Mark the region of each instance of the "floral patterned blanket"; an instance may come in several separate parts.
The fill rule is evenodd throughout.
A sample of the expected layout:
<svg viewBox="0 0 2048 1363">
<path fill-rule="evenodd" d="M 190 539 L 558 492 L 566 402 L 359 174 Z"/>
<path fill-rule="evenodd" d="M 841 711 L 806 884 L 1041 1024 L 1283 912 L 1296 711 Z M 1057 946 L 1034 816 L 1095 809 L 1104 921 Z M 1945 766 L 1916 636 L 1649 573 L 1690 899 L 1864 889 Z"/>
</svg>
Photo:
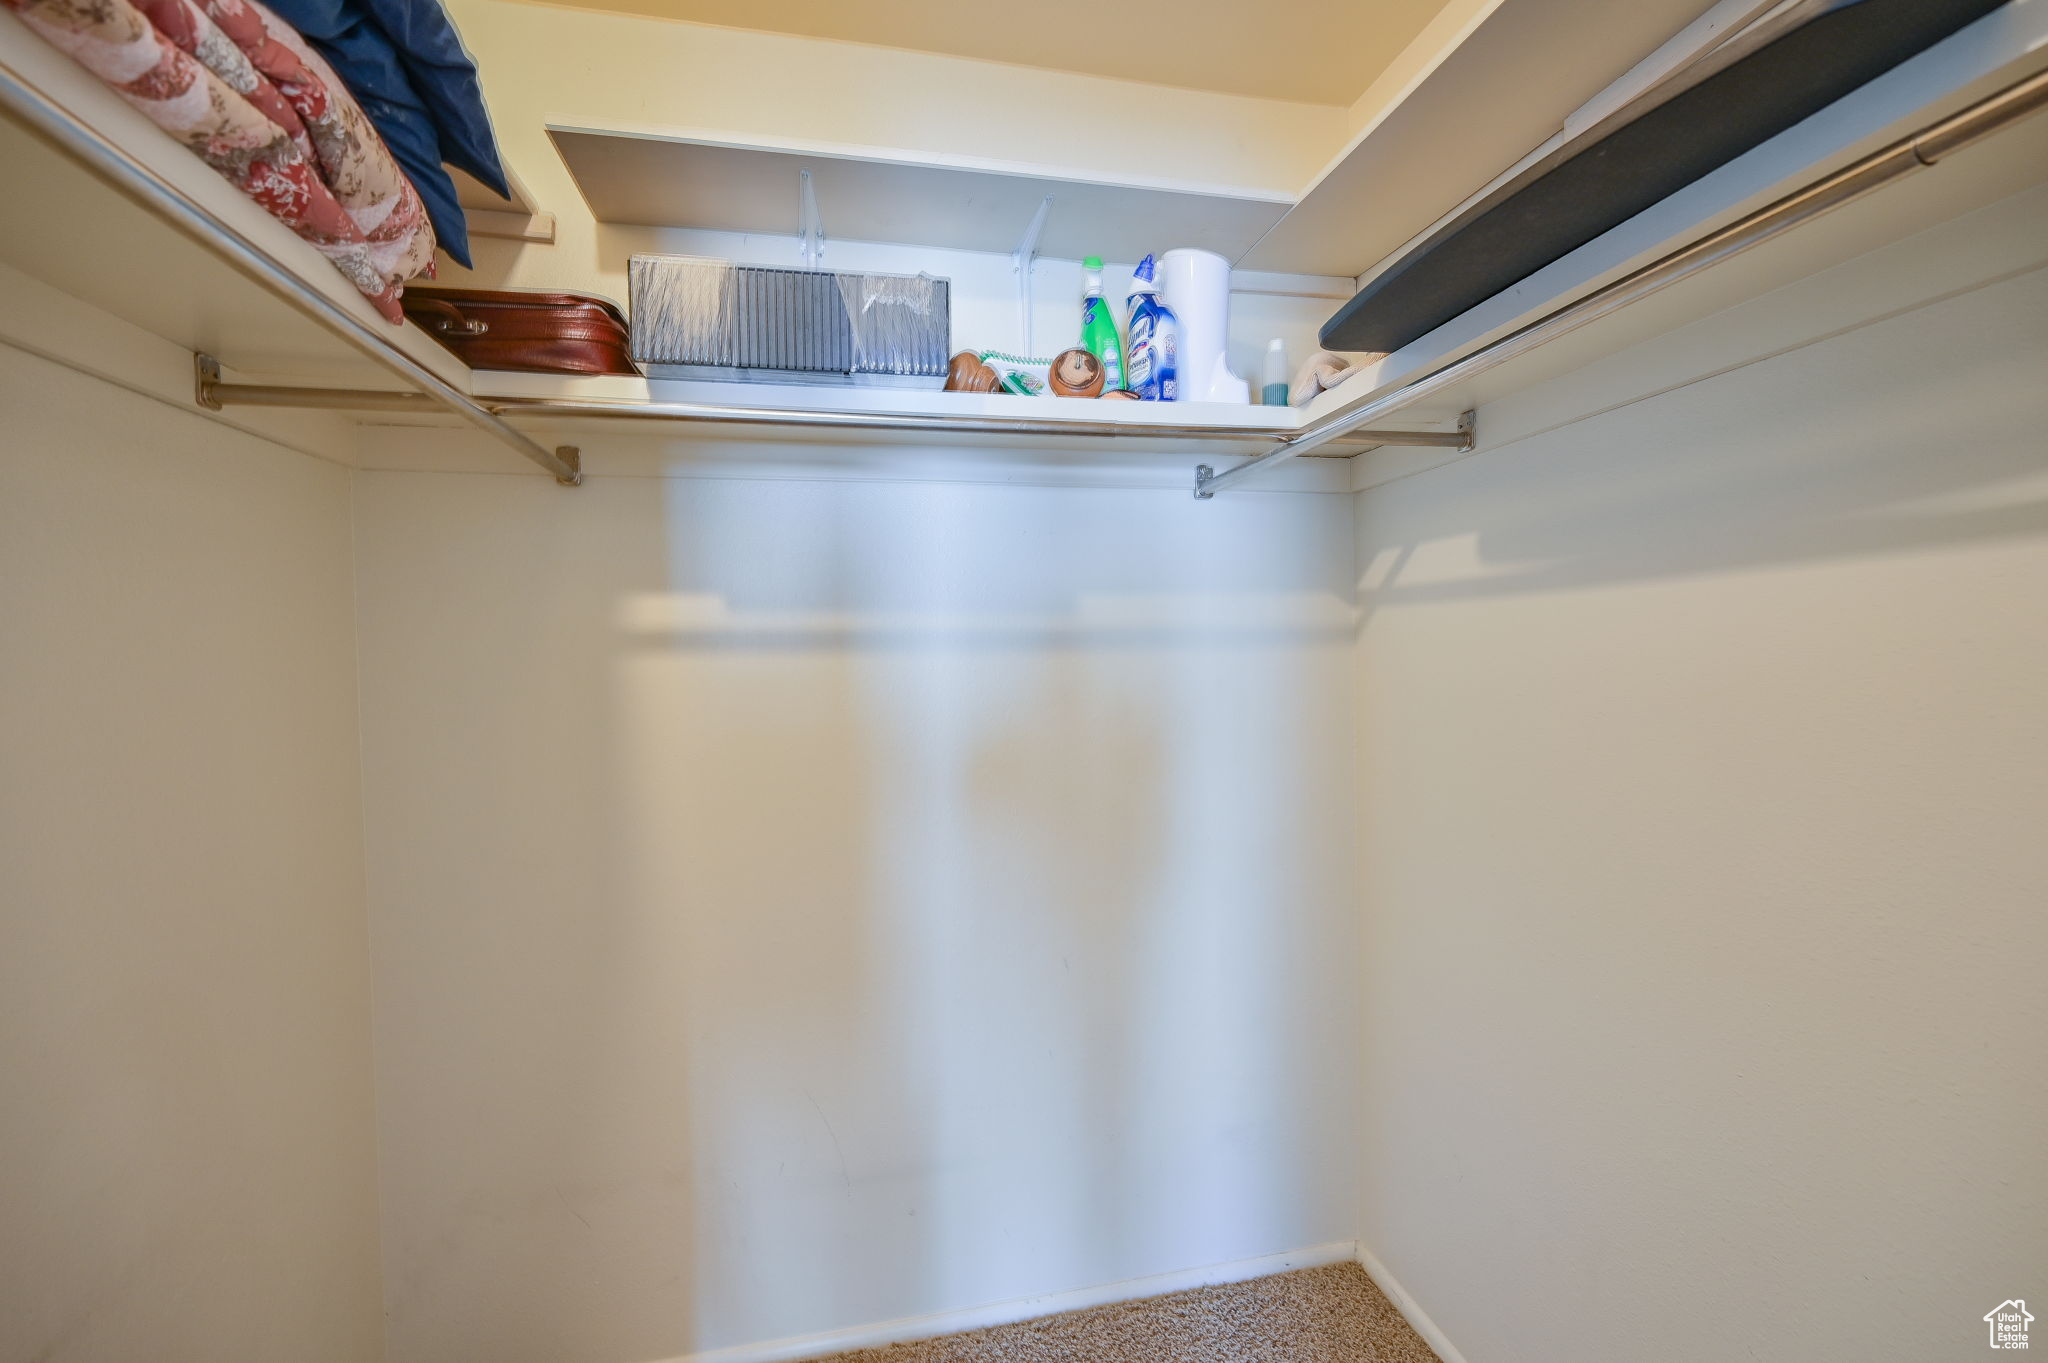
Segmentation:
<svg viewBox="0 0 2048 1363">
<path fill-rule="evenodd" d="M 404 281 L 432 270 L 434 237 L 419 198 L 346 88 L 292 30 L 254 0 L 2 0 L 28 23 L 327 257 L 388 320 L 403 321 L 398 300 Z"/>
</svg>

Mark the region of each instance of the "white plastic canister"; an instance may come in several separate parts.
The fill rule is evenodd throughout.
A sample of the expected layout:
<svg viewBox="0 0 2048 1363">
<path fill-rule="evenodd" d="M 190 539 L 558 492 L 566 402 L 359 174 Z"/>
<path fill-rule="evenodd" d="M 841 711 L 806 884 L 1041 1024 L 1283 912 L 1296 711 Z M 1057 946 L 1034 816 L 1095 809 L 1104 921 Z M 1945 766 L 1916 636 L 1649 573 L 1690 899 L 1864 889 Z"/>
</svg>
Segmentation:
<svg viewBox="0 0 2048 1363">
<path fill-rule="evenodd" d="M 1249 384 L 1228 369 L 1227 352 L 1231 268 L 1227 260 L 1215 252 L 1194 248 L 1175 248 L 1156 258 L 1162 298 L 1179 322 L 1179 383 L 1181 400 L 1249 404 Z"/>
</svg>

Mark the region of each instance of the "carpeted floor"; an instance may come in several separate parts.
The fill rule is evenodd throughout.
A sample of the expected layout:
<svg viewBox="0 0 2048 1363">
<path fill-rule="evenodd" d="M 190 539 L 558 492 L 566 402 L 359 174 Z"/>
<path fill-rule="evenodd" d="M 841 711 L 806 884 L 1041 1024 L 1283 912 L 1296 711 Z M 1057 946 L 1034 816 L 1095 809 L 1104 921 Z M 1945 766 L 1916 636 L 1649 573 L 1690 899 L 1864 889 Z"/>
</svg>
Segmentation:
<svg viewBox="0 0 2048 1363">
<path fill-rule="evenodd" d="M 1228 1285 L 1205 1288 L 927 1340 L 833 1355 L 829 1363 L 1438 1363 L 1437 1357 L 1356 1263 L 1342 1263 Z"/>
</svg>

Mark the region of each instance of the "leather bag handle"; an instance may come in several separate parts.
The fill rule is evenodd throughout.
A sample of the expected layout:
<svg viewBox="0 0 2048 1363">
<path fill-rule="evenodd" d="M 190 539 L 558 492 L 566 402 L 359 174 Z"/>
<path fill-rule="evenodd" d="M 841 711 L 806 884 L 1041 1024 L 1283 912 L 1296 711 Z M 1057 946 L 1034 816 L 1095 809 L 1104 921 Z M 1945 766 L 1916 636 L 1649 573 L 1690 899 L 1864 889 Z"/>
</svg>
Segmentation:
<svg viewBox="0 0 2048 1363">
<path fill-rule="evenodd" d="M 488 323 L 465 315 L 457 306 L 441 299 L 415 295 L 409 302 L 411 311 L 445 314 L 427 319 L 427 323 L 435 331 L 445 335 L 481 336 L 489 331 Z"/>
</svg>

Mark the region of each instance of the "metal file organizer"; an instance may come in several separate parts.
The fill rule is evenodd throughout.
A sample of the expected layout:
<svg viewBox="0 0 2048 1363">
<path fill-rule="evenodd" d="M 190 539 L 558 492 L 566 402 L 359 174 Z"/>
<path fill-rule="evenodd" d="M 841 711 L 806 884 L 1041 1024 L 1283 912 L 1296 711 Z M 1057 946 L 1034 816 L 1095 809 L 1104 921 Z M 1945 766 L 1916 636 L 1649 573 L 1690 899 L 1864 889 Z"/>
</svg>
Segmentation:
<svg viewBox="0 0 2048 1363">
<path fill-rule="evenodd" d="M 944 382 L 950 351 L 950 281 L 930 276 L 756 266 L 694 257 L 636 254 L 628 261 L 633 356 L 651 377 L 883 384 L 939 388 Z"/>
</svg>

